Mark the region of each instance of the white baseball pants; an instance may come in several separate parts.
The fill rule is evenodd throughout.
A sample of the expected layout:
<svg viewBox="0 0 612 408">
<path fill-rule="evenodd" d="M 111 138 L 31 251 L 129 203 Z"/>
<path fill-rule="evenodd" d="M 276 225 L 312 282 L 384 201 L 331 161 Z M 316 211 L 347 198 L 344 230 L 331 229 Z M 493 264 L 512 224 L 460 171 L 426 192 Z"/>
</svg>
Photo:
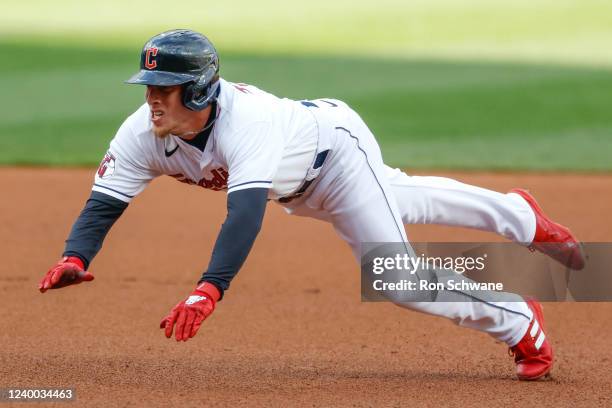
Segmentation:
<svg viewBox="0 0 612 408">
<path fill-rule="evenodd" d="M 332 223 L 338 234 L 350 245 L 359 263 L 361 256 L 361 242 L 405 242 L 407 252 L 414 257 L 414 252 L 409 244 L 403 224 L 432 223 L 472 227 L 496 232 L 518 242 L 530 243 L 535 230 L 535 219 L 527 204 L 519 197 L 498 193 L 439 177 L 410 177 L 398 170 L 394 170 L 384 165 L 379 147 L 372 133 L 358 115 L 341 101 L 329 100 L 312 109 L 320 124 L 319 151 L 329 147 L 331 151 L 318 177 L 303 196 L 284 205 L 289 213 L 321 219 Z M 520 296 L 509 294 L 503 298 L 511 301 L 495 302 L 473 300 L 455 292 L 440 291 L 435 301 L 412 301 L 391 295 L 390 300 L 402 307 L 447 318 L 460 326 L 483 331 L 511 346 L 519 342 L 527 329 L 533 314 Z"/>
</svg>

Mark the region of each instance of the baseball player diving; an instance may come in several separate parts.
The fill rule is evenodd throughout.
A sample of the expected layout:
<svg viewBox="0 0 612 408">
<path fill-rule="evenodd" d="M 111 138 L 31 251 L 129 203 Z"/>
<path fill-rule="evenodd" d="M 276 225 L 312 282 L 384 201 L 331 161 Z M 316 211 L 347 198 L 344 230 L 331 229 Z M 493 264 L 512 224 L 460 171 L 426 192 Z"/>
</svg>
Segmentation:
<svg viewBox="0 0 612 408">
<path fill-rule="evenodd" d="M 515 242 L 545 253 L 570 268 L 582 269 L 584 258 L 578 242 L 568 229 L 550 220 L 529 193 L 519 189 L 503 194 L 439 177 L 413 177 L 384 165 L 379 147 L 372 133 L 358 115 L 342 101 L 331 99 L 300 101 L 279 98 L 250 85 L 227 82 L 219 76 L 219 62 L 215 48 L 205 36 L 190 30 L 172 30 L 152 37 L 142 48 L 140 70 L 126 83 L 146 85 L 146 102 L 122 123 L 96 173 L 91 194 L 70 232 L 62 259 L 47 272 L 38 287 L 41 292 L 95 279 L 88 269 L 107 233 L 132 200 L 157 176 L 167 175 L 181 182 L 227 192 L 227 217 L 220 230 L 208 266 L 193 291 L 177 304 L 160 323 L 166 337 L 184 341 L 195 336 L 204 320 L 212 314 L 246 259 L 260 229 L 268 201 L 273 201 L 284 207 L 288 213 L 320 219 L 332 223 L 339 236 L 346 241 L 359 262 L 361 242 L 404 242 L 407 253 L 412 253 L 403 224 L 442 224 L 476 228 L 497 233 Z M 553 352 L 545 332 L 542 309 L 537 301 L 510 294 L 501 302 L 465 298 L 471 294 L 459 292 L 447 293 L 442 290 L 434 294 L 435 299 L 391 298 L 398 306 L 450 319 L 460 326 L 476 329 L 506 343 L 514 355 L 519 380 L 533 380 L 548 376 L 553 364 Z M 430 279 L 442 279 L 435 271 L 430 271 Z"/>
</svg>

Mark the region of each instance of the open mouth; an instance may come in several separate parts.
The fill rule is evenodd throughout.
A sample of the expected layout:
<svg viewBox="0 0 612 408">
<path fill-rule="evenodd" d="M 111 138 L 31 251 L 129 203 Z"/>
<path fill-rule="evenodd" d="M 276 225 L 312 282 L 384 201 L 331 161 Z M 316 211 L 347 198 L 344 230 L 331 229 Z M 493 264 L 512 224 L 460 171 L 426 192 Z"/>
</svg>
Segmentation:
<svg viewBox="0 0 612 408">
<path fill-rule="evenodd" d="M 151 119 L 154 123 L 160 120 L 160 119 L 164 114 L 164 112 L 159 110 L 155 110 L 157 111 L 151 111 Z"/>
</svg>

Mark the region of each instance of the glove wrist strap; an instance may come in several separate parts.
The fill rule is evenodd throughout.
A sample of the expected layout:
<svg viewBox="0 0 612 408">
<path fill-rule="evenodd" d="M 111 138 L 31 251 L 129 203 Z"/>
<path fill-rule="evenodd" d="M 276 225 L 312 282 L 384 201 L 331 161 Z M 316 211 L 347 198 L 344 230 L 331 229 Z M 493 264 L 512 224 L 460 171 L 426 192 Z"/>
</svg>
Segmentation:
<svg viewBox="0 0 612 408">
<path fill-rule="evenodd" d="M 198 291 L 203 292 L 211 298 L 215 303 L 219 300 L 220 296 L 221 295 L 219 290 L 215 285 L 208 282 L 203 282 L 203 283 L 197 286 L 196 289 Z"/>
<path fill-rule="evenodd" d="M 77 265 L 82 269 L 84 270 L 85 269 L 83 261 L 79 258 L 74 256 L 66 256 L 62 259 L 62 263 L 72 263 Z"/>
</svg>

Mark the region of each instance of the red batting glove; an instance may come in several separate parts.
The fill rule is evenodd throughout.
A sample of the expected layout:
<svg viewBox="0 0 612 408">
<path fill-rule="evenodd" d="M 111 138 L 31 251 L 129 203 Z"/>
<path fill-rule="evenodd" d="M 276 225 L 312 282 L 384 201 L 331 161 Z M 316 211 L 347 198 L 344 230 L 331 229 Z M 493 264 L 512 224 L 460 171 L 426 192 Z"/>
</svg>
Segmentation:
<svg viewBox="0 0 612 408">
<path fill-rule="evenodd" d="M 160 328 L 165 330 L 165 336 L 171 339 L 174 326 L 176 323 L 175 337 L 177 341 L 186 341 L 190 338 L 194 337 L 205 319 L 213 313 L 216 303 L 220 297 L 220 292 L 214 284 L 204 282 L 195 289 L 187 299 L 177 304 L 165 318 L 160 322 Z"/>
<path fill-rule="evenodd" d="M 77 257 L 64 257 L 53 267 L 48 271 L 39 284 L 38 287 L 41 293 L 43 293 L 47 290 L 61 288 L 70 285 L 78 284 L 84 281 L 92 281 L 95 277 L 89 272 L 85 271 L 83 261 Z"/>
</svg>

